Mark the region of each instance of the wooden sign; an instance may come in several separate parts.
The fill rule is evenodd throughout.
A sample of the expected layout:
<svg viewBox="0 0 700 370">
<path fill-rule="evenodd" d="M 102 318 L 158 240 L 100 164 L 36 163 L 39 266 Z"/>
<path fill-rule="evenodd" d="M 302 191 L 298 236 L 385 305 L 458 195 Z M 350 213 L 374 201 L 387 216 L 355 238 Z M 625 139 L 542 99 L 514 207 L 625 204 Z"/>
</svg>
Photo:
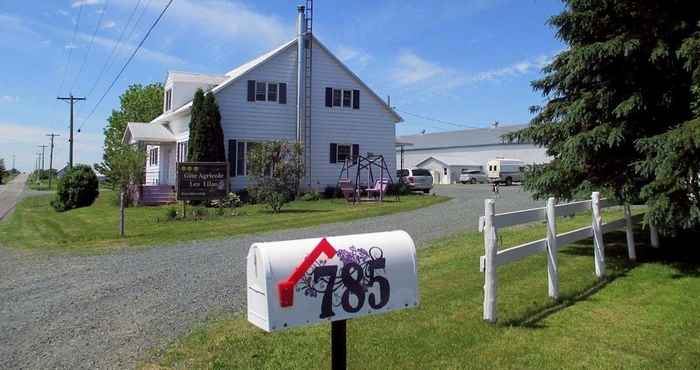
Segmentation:
<svg viewBox="0 0 700 370">
<path fill-rule="evenodd" d="M 229 185 L 228 162 L 179 162 L 177 165 L 177 200 L 213 200 L 225 198 L 228 193 Z"/>
<path fill-rule="evenodd" d="M 247 277 L 248 321 L 268 332 L 326 321 L 339 321 L 401 309 L 415 307 L 419 303 L 415 246 L 410 236 L 404 231 L 387 232 L 253 244 L 250 248 L 247 259 Z"/>
</svg>

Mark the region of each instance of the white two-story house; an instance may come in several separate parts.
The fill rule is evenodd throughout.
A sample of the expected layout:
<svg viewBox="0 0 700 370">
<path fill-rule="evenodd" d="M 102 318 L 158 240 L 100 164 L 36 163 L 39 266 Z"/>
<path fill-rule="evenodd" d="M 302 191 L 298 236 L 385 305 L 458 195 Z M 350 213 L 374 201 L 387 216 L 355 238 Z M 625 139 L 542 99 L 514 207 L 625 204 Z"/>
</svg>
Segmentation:
<svg viewBox="0 0 700 370">
<path fill-rule="evenodd" d="M 336 186 L 344 160 L 358 154 L 383 155 L 391 174 L 395 174 L 395 125 L 403 119 L 395 112 L 310 32 L 305 29 L 304 7 L 299 7 L 298 34 L 296 38 L 263 55 L 219 76 L 180 72 L 169 72 L 165 82 L 164 113 L 149 123 L 130 122 L 124 134 L 124 141 L 131 144 L 143 143 L 148 153 L 145 186 L 174 186 L 176 181 L 176 162 L 186 161 L 191 107 L 194 93 L 199 88 L 214 94 L 219 105 L 229 165 L 231 190 L 244 189 L 248 182 L 248 154 L 257 143 L 274 140 L 300 141 L 304 146 L 307 177 L 302 185 L 320 190 L 328 186 Z"/>
</svg>

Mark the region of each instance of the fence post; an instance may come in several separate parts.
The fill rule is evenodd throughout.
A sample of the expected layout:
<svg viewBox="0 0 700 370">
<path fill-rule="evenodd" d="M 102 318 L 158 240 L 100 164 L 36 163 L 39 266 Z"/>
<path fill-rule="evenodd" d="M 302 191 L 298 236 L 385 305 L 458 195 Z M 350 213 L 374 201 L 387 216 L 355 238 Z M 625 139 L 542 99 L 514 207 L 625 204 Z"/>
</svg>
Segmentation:
<svg viewBox="0 0 700 370">
<path fill-rule="evenodd" d="M 484 267 L 485 280 L 484 291 L 484 305 L 483 320 L 493 323 L 496 323 L 496 305 L 497 283 L 496 267 L 497 241 L 496 229 L 494 224 L 495 204 L 494 199 L 485 199 L 484 231 L 483 229 L 484 236 L 485 260 Z"/>
<path fill-rule="evenodd" d="M 594 249 L 595 271 L 597 277 L 601 278 L 605 276 L 604 246 L 602 228 L 602 219 L 600 209 L 600 192 L 592 192 L 592 225 L 594 241 Z"/>
<path fill-rule="evenodd" d="M 546 208 L 547 230 L 547 238 L 548 284 L 548 290 L 549 296 L 556 301 L 559 297 L 559 288 L 558 267 L 557 252 L 558 248 L 556 235 L 557 235 L 556 223 L 555 198 L 551 197 L 547 201 Z"/>
<path fill-rule="evenodd" d="M 633 226 L 631 218 L 631 212 L 630 205 L 626 204 L 624 207 L 624 213 L 626 221 L 626 237 L 628 249 L 628 256 L 631 261 L 636 261 L 636 253 L 634 237 L 634 233 Z"/>
<path fill-rule="evenodd" d="M 650 224 L 650 236 L 651 246 L 655 248 L 659 248 L 659 240 L 658 231 L 656 227 L 652 224 Z"/>
</svg>

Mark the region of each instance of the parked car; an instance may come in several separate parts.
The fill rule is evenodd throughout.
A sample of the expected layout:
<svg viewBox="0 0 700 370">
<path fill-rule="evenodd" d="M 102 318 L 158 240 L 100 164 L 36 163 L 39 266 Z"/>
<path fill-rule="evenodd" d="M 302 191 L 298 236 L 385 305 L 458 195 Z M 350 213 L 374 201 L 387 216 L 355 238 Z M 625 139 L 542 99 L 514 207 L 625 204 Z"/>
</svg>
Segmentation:
<svg viewBox="0 0 700 370">
<path fill-rule="evenodd" d="M 412 169 L 405 169 L 397 170 L 397 176 L 400 180 L 402 182 L 407 185 L 408 188 L 413 191 L 422 191 L 427 194 L 432 189 L 433 183 L 433 178 L 429 170 L 425 169 L 416 168 Z"/>
<path fill-rule="evenodd" d="M 472 170 L 462 169 L 459 179 L 459 182 L 463 184 L 472 183 L 470 184 L 483 183 L 489 182 L 488 181 L 487 175 L 479 170 Z"/>
<path fill-rule="evenodd" d="M 514 182 L 521 182 L 523 177 L 525 166 L 524 162 L 516 159 L 496 159 L 488 161 L 488 178 L 489 182 L 494 183 L 504 184 L 509 187 Z"/>
</svg>

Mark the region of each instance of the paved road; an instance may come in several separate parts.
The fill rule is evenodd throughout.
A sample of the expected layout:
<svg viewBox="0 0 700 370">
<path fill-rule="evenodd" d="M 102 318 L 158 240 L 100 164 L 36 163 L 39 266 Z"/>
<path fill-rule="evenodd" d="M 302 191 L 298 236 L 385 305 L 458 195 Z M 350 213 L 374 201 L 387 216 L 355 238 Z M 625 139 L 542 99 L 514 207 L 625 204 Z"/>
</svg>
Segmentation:
<svg viewBox="0 0 700 370">
<path fill-rule="evenodd" d="M 175 246 L 123 252 L 102 256 L 30 256 L 0 247 L 0 368 L 71 368 L 131 368 L 141 359 L 163 348 L 212 314 L 242 310 L 245 304 L 245 255 L 250 244 L 257 241 L 279 240 L 328 235 L 405 229 L 414 237 L 419 247 L 436 238 L 476 227 L 478 215 L 483 211 L 483 198 L 491 196 L 487 185 L 456 185 L 439 187 L 437 193 L 453 196 L 451 201 L 420 210 L 345 223 L 328 225 L 213 241 L 184 243 Z M 534 203 L 518 187 L 502 188 L 497 206 L 503 211 L 531 207 Z"/>
<path fill-rule="evenodd" d="M 11 181 L 5 185 L 0 185 L 0 220 L 1 220 L 14 209 L 17 202 L 20 198 L 24 190 L 28 176 L 28 174 L 19 174 Z"/>
</svg>

